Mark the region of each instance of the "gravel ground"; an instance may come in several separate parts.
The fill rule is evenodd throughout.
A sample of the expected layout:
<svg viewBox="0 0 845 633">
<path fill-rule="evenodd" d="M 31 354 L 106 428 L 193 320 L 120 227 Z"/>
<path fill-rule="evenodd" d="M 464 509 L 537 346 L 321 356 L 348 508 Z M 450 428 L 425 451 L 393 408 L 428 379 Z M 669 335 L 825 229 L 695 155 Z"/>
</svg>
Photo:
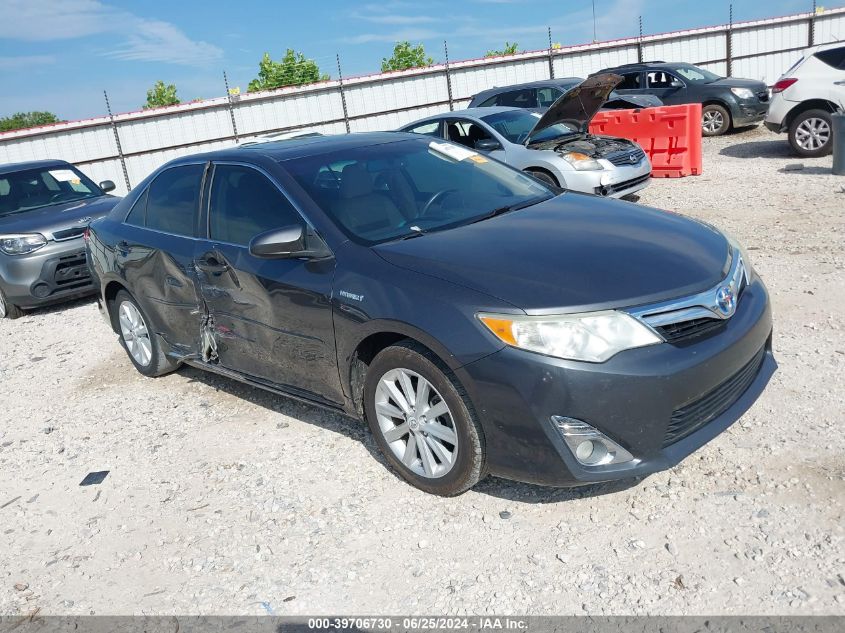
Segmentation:
<svg viewBox="0 0 845 633">
<path fill-rule="evenodd" d="M 705 174 L 697 178 L 655 180 L 640 201 L 708 220 L 738 236 L 750 249 L 755 267 L 769 285 L 774 303 L 776 354 L 781 367 L 763 396 L 736 425 L 674 469 L 628 485 L 559 490 L 488 479 L 460 498 L 440 499 L 416 491 L 390 472 L 364 427 L 351 420 L 188 368 L 158 380 L 138 375 L 89 300 L 35 312 L 19 320 L 0 322 L 0 533 L 0 614 L 131 614 L 508 613 L 553 614 L 845 614 L 845 488 L 843 278 L 845 179 L 829 175 L 830 158 L 799 161 L 789 156 L 784 138 L 757 129 L 705 141 Z M 88 471 L 110 471 L 101 485 L 79 487 Z M 801 161 L 803 170 L 786 170 Z"/>
</svg>

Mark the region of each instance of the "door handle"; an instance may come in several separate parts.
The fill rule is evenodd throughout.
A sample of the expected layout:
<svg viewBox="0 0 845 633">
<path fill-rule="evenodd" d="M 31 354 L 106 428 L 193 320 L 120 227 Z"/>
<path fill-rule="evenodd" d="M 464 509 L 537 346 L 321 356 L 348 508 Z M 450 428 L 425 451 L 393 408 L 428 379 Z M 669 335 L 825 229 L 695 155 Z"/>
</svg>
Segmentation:
<svg viewBox="0 0 845 633">
<path fill-rule="evenodd" d="M 196 266 L 205 272 L 212 274 L 219 274 L 229 270 L 228 264 L 221 262 L 213 255 L 207 255 L 195 261 L 196 262 Z"/>
</svg>

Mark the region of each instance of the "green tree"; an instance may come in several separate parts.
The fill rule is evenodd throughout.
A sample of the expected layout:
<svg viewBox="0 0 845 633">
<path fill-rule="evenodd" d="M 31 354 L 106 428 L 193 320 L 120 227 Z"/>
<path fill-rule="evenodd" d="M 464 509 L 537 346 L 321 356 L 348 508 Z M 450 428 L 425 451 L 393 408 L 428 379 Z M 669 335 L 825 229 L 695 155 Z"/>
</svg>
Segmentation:
<svg viewBox="0 0 845 633">
<path fill-rule="evenodd" d="M 33 127 L 60 122 L 57 116 L 51 112 L 41 111 L 32 111 L 30 112 L 19 112 L 7 117 L 0 118 L 0 131 L 8 131 Z"/>
<path fill-rule="evenodd" d="M 506 41 L 503 50 L 488 50 L 484 57 L 495 57 L 500 56 L 511 55 L 516 53 L 518 48 L 518 43 Z"/>
<path fill-rule="evenodd" d="M 381 68 L 382 72 L 402 70 L 433 65 L 434 62 L 432 58 L 426 55 L 423 45 L 412 46 L 409 41 L 403 41 L 395 44 L 392 57 L 388 58 L 383 58 Z"/>
<path fill-rule="evenodd" d="M 252 92 L 305 84 L 328 80 L 329 74 L 321 74 L 316 62 L 307 58 L 300 52 L 295 52 L 292 48 L 287 50 L 281 61 L 277 62 L 272 59 L 269 54 L 265 52 L 259 64 L 258 77 L 249 82 L 247 92 Z"/>
<path fill-rule="evenodd" d="M 162 81 L 158 80 L 151 89 L 147 90 L 147 100 L 142 109 L 148 109 L 179 104 L 181 102 L 177 95 L 177 87 L 173 84 L 166 84 Z"/>
</svg>

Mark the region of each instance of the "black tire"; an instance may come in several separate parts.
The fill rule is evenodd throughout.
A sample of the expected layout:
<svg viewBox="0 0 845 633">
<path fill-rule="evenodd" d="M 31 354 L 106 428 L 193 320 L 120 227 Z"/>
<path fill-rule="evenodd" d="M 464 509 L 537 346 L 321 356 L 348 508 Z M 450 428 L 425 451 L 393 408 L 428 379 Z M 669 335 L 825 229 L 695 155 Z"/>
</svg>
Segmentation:
<svg viewBox="0 0 845 633">
<path fill-rule="evenodd" d="M 364 408 L 367 421 L 381 451 L 393 468 L 407 481 L 423 491 L 440 496 L 455 496 L 467 491 L 486 475 L 486 464 L 483 432 L 468 396 L 458 379 L 440 360 L 424 347 L 407 339 L 381 351 L 373 360 L 367 370 L 364 387 Z M 376 389 L 380 380 L 389 371 L 400 368 L 410 370 L 425 378 L 439 392 L 449 409 L 458 439 L 457 453 L 450 471 L 441 477 L 431 478 L 416 474 L 396 457 L 384 437 L 378 422 L 376 412 Z"/>
<path fill-rule="evenodd" d="M 141 374 L 150 377 L 155 377 L 170 373 L 179 367 L 179 363 L 167 357 L 162 350 L 158 336 L 151 330 L 151 321 L 135 299 L 126 290 L 120 290 L 109 305 L 109 313 L 114 329 L 118 334 L 120 343 L 132 363 Z M 150 346 L 150 358 L 146 366 L 134 358 L 122 333 L 119 318 L 119 311 L 123 303 L 131 304 L 140 314 L 147 329 Z"/>
<path fill-rule="evenodd" d="M 551 174 L 541 169 L 528 168 L 524 170 L 524 171 L 535 178 L 547 184 L 552 185 L 556 187 L 560 187 L 560 186 L 556 178 Z"/>
<path fill-rule="evenodd" d="M 820 157 L 828 155 L 832 152 L 832 128 L 831 113 L 822 109 L 810 109 L 799 114 L 791 123 L 788 130 L 788 140 L 795 153 L 803 157 Z M 817 121 L 826 126 L 826 141 L 818 147 L 814 149 L 808 146 L 807 141 L 802 145 L 798 138 L 799 133 L 799 129 L 804 129 L 811 125 L 813 121 Z"/>
<path fill-rule="evenodd" d="M 11 320 L 19 318 L 24 314 L 20 307 L 8 301 L 2 291 L 0 289 L 0 319 L 5 318 Z"/>
<path fill-rule="evenodd" d="M 702 135 L 706 137 L 713 137 L 722 135 L 728 131 L 731 127 L 731 118 L 727 109 L 721 105 L 715 104 L 708 104 L 702 108 Z M 717 126 L 707 124 L 711 120 L 720 124 Z"/>
</svg>

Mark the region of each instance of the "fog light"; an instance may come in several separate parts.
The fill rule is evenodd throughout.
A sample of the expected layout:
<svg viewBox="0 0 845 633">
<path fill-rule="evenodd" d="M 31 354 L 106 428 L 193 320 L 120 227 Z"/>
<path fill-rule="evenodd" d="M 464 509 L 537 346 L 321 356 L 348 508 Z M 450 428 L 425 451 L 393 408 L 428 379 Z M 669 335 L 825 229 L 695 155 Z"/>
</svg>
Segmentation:
<svg viewBox="0 0 845 633">
<path fill-rule="evenodd" d="M 38 298 L 43 298 L 47 297 L 50 293 L 50 286 L 43 282 L 39 282 L 31 288 L 32 295 Z"/>
<path fill-rule="evenodd" d="M 633 461 L 633 457 L 628 451 L 587 423 L 576 419 L 563 416 L 552 416 L 551 419 L 575 457 L 578 462 L 586 466 L 603 466 Z"/>
</svg>

